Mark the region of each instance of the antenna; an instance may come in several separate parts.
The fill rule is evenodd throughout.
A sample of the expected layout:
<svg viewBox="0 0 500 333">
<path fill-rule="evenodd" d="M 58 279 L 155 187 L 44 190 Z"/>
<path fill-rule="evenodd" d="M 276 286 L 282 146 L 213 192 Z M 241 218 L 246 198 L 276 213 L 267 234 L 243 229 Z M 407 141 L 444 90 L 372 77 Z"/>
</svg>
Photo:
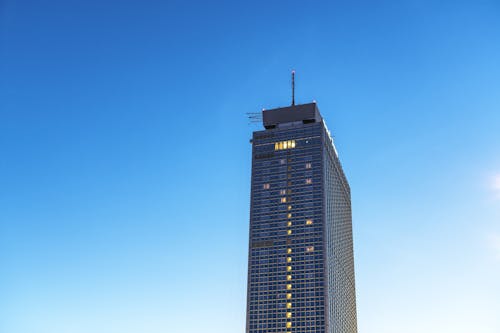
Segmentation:
<svg viewBox="0 0 500 333">
<path fill-rule="evenodd" d="M 295 70 L 292 70 L 292 106 L 295 106 Z"/>
<path fill-rule="evenodd" d="M 262 122 L 262 112 L 248 112 L 246 113 L 249 123 L 250 124 L 258 123 Z"/>
</svg>

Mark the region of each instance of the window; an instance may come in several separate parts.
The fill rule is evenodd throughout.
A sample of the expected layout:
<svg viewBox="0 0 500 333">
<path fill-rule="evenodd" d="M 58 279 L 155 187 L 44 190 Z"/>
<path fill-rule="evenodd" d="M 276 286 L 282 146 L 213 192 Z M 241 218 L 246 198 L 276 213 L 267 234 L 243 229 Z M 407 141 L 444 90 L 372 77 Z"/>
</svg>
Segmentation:
<svg viewBox="0 0 500 333">
<path fill-rule="evenodd" d="M 291 218 L 292 217 L 292 213 L 288 213 L 287 216 L 287 218 Z"/>
<path fill-rule="evenodd" d="M 269 189 L 270 188 L 270 184 L 268 183 L 264 184 L 263 185 L 263 189 Z"/>
<path fill-rule="evenodd" d="M 291 312 L 287 312 L 286 314 L 286 318 L 291 318 L 292 317 L 292 313 Z"/>
<path fill-rule="evenodd" d="M 292 289 L 292 285 L 291 284 L 287 284 L 286 287 L 287 290 L 291 290 Z"/>
<path fill-rule="evenodd" d="M 288 230 L 287 233 L 289 235 L 293 234 L 292 233 L 292 230 Z"/>
<path fill-rule="evenodd" d="M 286 299 L 291 299 L 292 298 L 292 294 L 291 293 L 287 293 L 286 295 Z"/>
<path fill-rule="evenodd" d="M 286 303 L 286 308 L 288 309 L 292 308 L 292 303 L 288 303 L 290 302 Z"/>
<path fill-rule="evenodd" d="M 288 205 L 288 210 L 291 210 L 292 208 L 292 206 L 290 205 Z"/>
<path fill-rule="evenodd" d="M 305 181 L 306 184 L 312 184 L 312 179 L 311 178 L 307 178 Z"/>
<path fill-rule="evenodd" d="M 282 165 L 286 163 L 286 159 L 280 159 L 280 164 Z M 276 144 L 275 147 L 276 149 Z"/>
<path fill-rule="evenodd" d="M 312 163 L 306 163 L 305 166 L 306 169 L 311 169 L 312 167 Z"/>
<path fill-rule="evenodd" d="M 287 281 L 289 281 L 293 278 L 292 277 L 291 275 L 287 275 Z"/>
<path fill-rule="evenodd" d="M 288 272 L 292 270 L 292 267 L 291 266 L 287 266 L 287 270 Z"/>
<path fill-rule="evenodd" d="M 287 263 L 289 263 L 293 260 L 292 259 L 291 257 L 287 257 L 287 261 L 286 259 Z"/>
<path fill-rule="evenodd" d="M 286 203 L 286 197 L 282 197 L 280 200 L 281 203 Z"/>
<path fill-rule="evenodd" d="M 292 323 L 291 322 L 287 322 L 286 325 L 287 328 L 291 328 L 292 327 Z"/>
<path fill-rule="evenodd" d="M 280 195 L 286 195 L 286 191 L 287 190 L 284 189 L 280 190 Z"/>
<path fill-rule="evenodd" d="M 275 150 L 280 150 L 291 149 L 295 148 L 296 144 L 295 140 L 288 140 L 286 141 L 276 142 L 275 145 Z"/>
<path fill-rule="evenodd" d="M 292 226 L 292 222 L 290 221 L 288 221 L 287 224 L 288 227 Z"/>
<path fill-rule="evenodd" d="M 312 225 L 313 223 L 314 222 L 310 219 L 309 219 L 307 220 L 306 221 L 306 225 Z"/>
<path fill-rule="evenodd" d="M 312 252 L 314 251 L 314 246 L 309 246 L 307 247 L 306 248 L 306 252 L 309 252 L 307 253 Z"/>
<path fill-rule="evenodd" d="M 287 249 L 287 254 L 291 254 L 292 253 L 292 249 L 290 248 Z"/>
</svg>

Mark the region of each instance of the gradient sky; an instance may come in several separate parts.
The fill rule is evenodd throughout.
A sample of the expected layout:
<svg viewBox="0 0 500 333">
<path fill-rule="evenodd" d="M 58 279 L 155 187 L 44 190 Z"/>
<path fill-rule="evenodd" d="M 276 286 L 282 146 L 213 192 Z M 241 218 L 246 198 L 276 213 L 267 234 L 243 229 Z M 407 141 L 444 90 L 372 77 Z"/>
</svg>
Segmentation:
<svg viewBox="0 0 500 333">
<path fill-rule="evenodd" d="M 248 124 L 245 114 L 290 103 L 290 70 L 297 69 L 297 102 L 316 101 L 335 139 L 352 192 L 359 333 L 500 333 L 500 4 L 497 0 L 485 1 L 279 1 L 27 1 L 2 0 L 0 10 L 0 332 L 5 333 L 224 333 L 245 332 L 245 314 L 251 146 L 248 139 L 261 126 Z"/>
</svg>

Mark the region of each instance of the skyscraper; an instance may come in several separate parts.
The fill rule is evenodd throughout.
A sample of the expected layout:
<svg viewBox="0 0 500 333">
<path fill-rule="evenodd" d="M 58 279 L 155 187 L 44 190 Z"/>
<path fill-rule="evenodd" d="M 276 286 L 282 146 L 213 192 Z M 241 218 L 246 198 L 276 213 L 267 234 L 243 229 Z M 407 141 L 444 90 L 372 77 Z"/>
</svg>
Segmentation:
<svg viewBox="0 0 500 333">
<path fill-rule="evenodd" d="M 252 166 L 249 258 L 246 333 L 357 333 L 350 188 L 341 166 L 332 138 L 315 102 L 263 111 L 262 117 L 265 130 L 254 132 L 252 140 Z"/>
</svg>

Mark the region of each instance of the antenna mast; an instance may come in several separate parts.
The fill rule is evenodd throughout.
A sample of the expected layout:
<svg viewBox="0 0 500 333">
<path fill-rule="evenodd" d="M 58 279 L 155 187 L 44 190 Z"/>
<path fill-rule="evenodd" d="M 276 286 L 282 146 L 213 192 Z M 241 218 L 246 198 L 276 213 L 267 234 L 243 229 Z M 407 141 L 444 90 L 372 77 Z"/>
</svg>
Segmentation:
<svg viewBox="0 0 500 333">
<path fill-rule="evenodd" d="M 292 70 L 292 106 L 295 106 L 295 70 Z"/>
</svg>

